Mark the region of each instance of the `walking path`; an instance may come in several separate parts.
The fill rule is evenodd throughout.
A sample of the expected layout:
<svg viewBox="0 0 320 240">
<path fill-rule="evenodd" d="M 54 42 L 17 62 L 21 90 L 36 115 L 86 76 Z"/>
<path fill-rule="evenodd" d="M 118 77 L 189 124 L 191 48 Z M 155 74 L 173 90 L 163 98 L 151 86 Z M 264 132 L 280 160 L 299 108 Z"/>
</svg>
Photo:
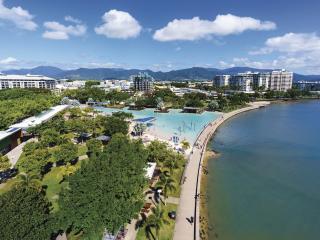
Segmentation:
<svg viewBox="0 0 320 240">
<path fill-rule="evenodd" d="M 23 148 L 27 143 L 32 142 L 36 142 L 37 140 L 36 138 L 32 138 L 28 140 L 27 141 L 22 143 L 6 154 L 6 155 L 9 159 L 12 166 L 14 166 L 16 164 L 20 157 L 23 151 Z"/>
<path fill-rule="evenodd" d="M 201 164 L 204 157 L 206 146 L 212 135 L 221 124 L 226 120 L 240 113 L 256 109 L 268 105 L 270 102 L 255 102 L 250 104 L 250 106 L 227 113 L 224 114 L 213 122 L 204 127 L 193 147 L 193 152 L 190 156 L 184 173 L 185 180 L 181 187 L 180 203 L 178 207 L 177 216 L 174 233 L 174 240 L 199 240 L 200 238 L 199 232 L 200 224 L 199 218 L 200 208 L 198 202 L 200 195 Z"/>
</svg>

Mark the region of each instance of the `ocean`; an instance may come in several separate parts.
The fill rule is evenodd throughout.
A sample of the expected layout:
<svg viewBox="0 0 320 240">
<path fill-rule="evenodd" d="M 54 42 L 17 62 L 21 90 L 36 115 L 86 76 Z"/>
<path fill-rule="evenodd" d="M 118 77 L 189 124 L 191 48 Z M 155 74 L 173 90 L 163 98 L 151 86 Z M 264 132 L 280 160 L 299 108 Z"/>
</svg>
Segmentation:
<svg viewBox="0 0 320 240">
<path fill-rule="evenodd" d="M 209 171 L 207 192 L 208 196 L 208 210 L 210 226 L 209 239 L 232 240 L 311 240 L 320 239 L 320 101 L 302 101 L 297 102 L 274 104 L 265 108 L 241 114 L 228 121 L 220 127 L 210 146 L 214 150 L 220 153 L 218 157 L 209 161 L 208 166 Z"/>
</svg>

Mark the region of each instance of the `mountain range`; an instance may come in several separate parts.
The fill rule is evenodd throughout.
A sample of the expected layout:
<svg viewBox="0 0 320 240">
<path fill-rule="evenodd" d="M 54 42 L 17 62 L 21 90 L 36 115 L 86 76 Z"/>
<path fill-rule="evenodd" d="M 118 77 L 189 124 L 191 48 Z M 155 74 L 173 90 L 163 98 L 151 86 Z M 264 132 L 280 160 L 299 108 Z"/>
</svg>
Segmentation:
<svg viewBox="0 0 320 240">
<path fill-rule="evenodd" d="M 245 72 L 249 71 L 254 72 L 260 72 L 271 71 L 271 69 L 261 69 L 246 67 L 235 67 L 224 69 L 211 68 L 195 67 L 177 70 L 168 71 L 168 72 L 147 70 L 135 69 L 109 68 L 80 68 L 72 70 L 64 70 L 56 67 L 48 66 L 40 66 L 35 68 L 25 69 L 16 69 L 1 71 L 5 74 L 19 74 L 26 75 L 24 74 L 43 75 L 59 79 L 65 78 L 69 79 L 86 80 L 90 79 L 93 80 L 116 79 L 128 79 L 132 75 L 138 74 L 140 72 L 146 72 L 157 80 L 174 80 L 176 81 L 193 80 L 203 81 L 208 80 L 212 80 L 215 75 L 224 74 L 235 74 L 241 72 Z M 313 81 L 320 80 L 320 75 L 305 75 L 294 73 L 294 81 L 302 80 Z"/>
</svg>

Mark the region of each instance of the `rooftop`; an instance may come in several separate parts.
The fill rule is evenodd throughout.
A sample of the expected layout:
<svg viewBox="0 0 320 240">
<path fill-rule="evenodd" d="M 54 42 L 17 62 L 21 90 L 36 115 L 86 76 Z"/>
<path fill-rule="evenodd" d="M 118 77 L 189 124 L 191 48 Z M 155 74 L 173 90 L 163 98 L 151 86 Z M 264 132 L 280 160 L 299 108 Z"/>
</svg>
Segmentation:
<svg viewBox="0 0 320 240">
<path fill-rule="evenodd" d="M 25 75 L 12 75 L 0 74 L 0 80 L 32 80 L 36 81 L 45 80 L 55 80 L 54 78 L 50 78 L 42 75 L 33 75 L 29 74 Z"/>
<path fill-rule="evenodd" d="M 47 121 L 56 115 L 60 112 L 68 108 L 68 105 L 59 105 L 57 106 L 52 107 L 48 110 L 43 112 L 36 116 L 33 116 L 23 120 L 22 122 L 14 124 L 15 125 L 10 126 L 10 128 L 19 128 L 26 129 L 30 127 L 33 127 Z"/>
</svg>

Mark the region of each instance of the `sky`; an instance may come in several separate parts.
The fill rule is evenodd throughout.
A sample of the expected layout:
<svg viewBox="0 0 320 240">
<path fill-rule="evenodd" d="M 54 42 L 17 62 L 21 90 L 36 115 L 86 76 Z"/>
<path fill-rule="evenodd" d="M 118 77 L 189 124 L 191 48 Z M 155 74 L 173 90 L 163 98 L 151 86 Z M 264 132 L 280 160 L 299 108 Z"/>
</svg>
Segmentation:
<svg viewBox="0 0 320 240">
<path fill-rule="evenodd" d="M 237 66 L 278 69 L 283 68 L 305 74 L 320 74 L 320 0 L 314 0 L 267 0 L 163 0 L 159 1 L 143 0 L 6 0 L 0 0 L 0 70 L 33 67 L 41 65 L 57 66 L 63 69 L 72 69 L 82 67 L 95 68 L 99 67 L 148 69 L 165 71 L 193 67 L 227 68 Z"/>
</svg>

